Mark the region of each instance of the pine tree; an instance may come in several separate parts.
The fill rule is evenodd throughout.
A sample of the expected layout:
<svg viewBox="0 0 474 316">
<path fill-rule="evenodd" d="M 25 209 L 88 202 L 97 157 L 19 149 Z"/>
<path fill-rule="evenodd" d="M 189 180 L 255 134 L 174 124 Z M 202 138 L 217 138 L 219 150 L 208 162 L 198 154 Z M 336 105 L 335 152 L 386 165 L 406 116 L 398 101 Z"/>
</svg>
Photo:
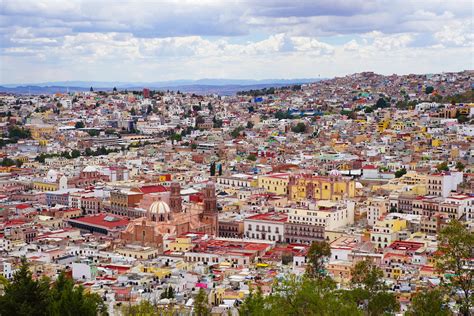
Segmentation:
<svg viewBox="0 0 474 316">
<path fill-rule="evenodd" d="M 208 302 L 208 297 L 206 292 L 201 288 L 200 289 L 194 300 L 194 314 L 197 316 L 206 316 L 210 315 L 210 310 Z"/>
<path fill-rule="evenodd" d="M 42 279 L 38 281 L 32 279 L 32 274 L 29 270 L 29 264 L 24 256 L 21 260 L 21 265 L 18 271 L 14 274 L 12 282 L 8 283 L 5 287 L 5 293 L 0 299 L 0 315 L 24 315 L 26 316 L 47 315 L 48 300 L 49 294 L 49 283 L 47 279 Z"/>
<path fill-rule="evenodd" d="M 216 166 L 215 162 L 212 162 L 210 166 L 210 174 L 211 178 L 213 176 L 215 176 L 216 170 Z"/>
</svg>

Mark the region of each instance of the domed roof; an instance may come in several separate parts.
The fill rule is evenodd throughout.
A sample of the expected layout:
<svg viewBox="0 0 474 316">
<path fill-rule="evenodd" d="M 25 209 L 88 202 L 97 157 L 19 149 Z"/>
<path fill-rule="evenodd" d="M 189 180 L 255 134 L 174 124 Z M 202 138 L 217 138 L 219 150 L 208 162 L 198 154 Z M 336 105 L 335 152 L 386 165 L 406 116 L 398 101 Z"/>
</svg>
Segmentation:
<svg viewBox="0 0 474 316">
<path fill-rule="evenodd" d="M 95 166 L 91 166 L 89 165 L 87 166 L 81 171 L 86 172 L 97 172 L 97 168 Z"/>
<path fill-rule="evenodd" d="M 340 176 L 341 174 L 341 172 L 335 169 L 334 169 L 330 171 L 329 174 L 331 176 Z"/>
<path fill-rule="evenodd" d="M 161 200 L 159 201 L 153 202 L 150 207 L 149 210 L 151 214 L 166 214 L 171 212 L 170 208 L 168 204 Z"/>
</svg>

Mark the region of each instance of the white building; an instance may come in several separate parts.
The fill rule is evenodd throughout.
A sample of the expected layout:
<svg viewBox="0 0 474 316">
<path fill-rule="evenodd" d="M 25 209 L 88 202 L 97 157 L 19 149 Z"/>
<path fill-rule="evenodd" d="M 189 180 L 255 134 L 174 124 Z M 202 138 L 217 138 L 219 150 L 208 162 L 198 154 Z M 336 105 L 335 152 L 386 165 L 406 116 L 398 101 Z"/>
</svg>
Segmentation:
<svg viewBox="0 0 474 316">
<path fill-rule="evenodd" d="M 244 219 L 244 236 L 253 239 L 266 240 L 278 242 L 284 242 L 284 225 L 287 221 L 289 217 L 285 214 L 279 213 L 270 212 L 272 213 L 266 213 L 254 215 Z"/>
<path fill-rule="evenodd" d="M 441 173 L 432 174 L 427 176 L 427 191 L 428 195 L 438 196 L 443 197 L 448 197 L 452 191 L 456 191 L 458 186 L 463 180 L 463 172 L 443 172 Z"/>
</svg>

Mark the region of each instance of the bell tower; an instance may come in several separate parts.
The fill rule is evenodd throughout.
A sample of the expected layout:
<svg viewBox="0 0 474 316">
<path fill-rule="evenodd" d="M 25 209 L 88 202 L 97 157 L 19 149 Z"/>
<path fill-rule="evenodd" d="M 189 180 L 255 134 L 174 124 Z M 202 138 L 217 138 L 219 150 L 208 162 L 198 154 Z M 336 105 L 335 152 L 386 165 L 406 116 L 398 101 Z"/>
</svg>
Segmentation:
<svg viewBox="0 0 474 316">
<path fill-rule="evenodd" d="M 181 189 L 180 184 L 176 182 L 172 182 L 170 186 L 170 192 L 169 205 L 172 212 L 181 212 L 182 210 L 182 206 Z"/>
<path fill-rule="evenodd" d="M 218 234 L 218 219 L 217 200 L 215 186 L 214 182 L 209 182 L 206 186 L 203 191 L 203 210 L 202 217 L 204 222 L 210 225 L 211 230 L 209 233 L 216 235 Z"/>
</svg>

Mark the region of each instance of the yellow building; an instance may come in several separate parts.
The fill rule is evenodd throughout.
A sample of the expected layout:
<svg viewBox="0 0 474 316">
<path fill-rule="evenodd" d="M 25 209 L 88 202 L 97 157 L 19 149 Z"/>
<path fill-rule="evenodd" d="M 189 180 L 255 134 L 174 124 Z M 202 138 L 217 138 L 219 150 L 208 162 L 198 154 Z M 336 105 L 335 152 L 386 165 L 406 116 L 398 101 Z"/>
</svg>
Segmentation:
<svg viewBox="0 0 474 316">
<path fill-rule="evenodd" d="M 381 132 L 382 132 L 387 129 L 390 125 L 390 120 L 386 119 L 383 120 L 378 123 L 378 131 Z"/>
<path fill-rule="evenodd" d="M 191 237 L 181 237 L 177 238 L 168 245 L 168 250 L 175 252 L 186 252 L 192 250 L 193 246 L 192 239 Z"/>
<path fill-rule="evenodd" d="M 41 125 L 32 125 L 26 126 L 30 129 L 31 133 L 31 137 L 36 140 L 46 139 L 51 138 L 56 131 L 56 129 L 54 125 L 49 125 L 43 124 Z"/>
<path fill-rule="evenodd" d="M 291 176 L 289 179 L 288 189 L 289 199 L 298 201 L 304 199 L 333 200 L 341 200 L 346 197 L 351 198 L 356 196 L 355 181 L 348 177 L 342 177 L 339 173 L 332 171 L 330 176 L 325 177 L 319 176 L 299 176 L 301 177 Z"/>
<path fill-rule="evenodd" d="M 288 187 L 289 179 L 289 174 L 285 173 L 275 173 L 277 174 L 264 175 L 258 176 L 257 181 L 257 186 L 264 189 L 268 192 L 280 195 L 286 195 Z"/>
<path fill-rule="evenodd" d="M 434 147 L 438 147 L 442 145 L 442 141 L 439 139 L 432 139 L 431 144 Z"/>
<path fill-rule="evenodd" d="M 407 221 L 402 219 L 385 219 L 377 221 L 372 230 L 370 236 L 372 242 L 376 248 L 383 249 L 389 245 L 398 238 L 398 232 L 406 228 L 407 226 Z"/>
<path fill-rule="evenodd" d="M 139 267 L 139 269 L 140 271 L 146 273 L 150 273 L 154 274 L 154 276 L 160 279 L 163 279 L 167 277 L 171 276 L 171 269 L 152 266 L 143 266 L 143 265 Z"/>
<path fill-rule="evenodd" d="M 48 182 L 40 181 L 36 181 L 34 182 L 33 183 L 33 189 L 44 192 L 51 191 L 57 191 L 59 188 L 59 183 L 55 182 Z"/>
</svg>

